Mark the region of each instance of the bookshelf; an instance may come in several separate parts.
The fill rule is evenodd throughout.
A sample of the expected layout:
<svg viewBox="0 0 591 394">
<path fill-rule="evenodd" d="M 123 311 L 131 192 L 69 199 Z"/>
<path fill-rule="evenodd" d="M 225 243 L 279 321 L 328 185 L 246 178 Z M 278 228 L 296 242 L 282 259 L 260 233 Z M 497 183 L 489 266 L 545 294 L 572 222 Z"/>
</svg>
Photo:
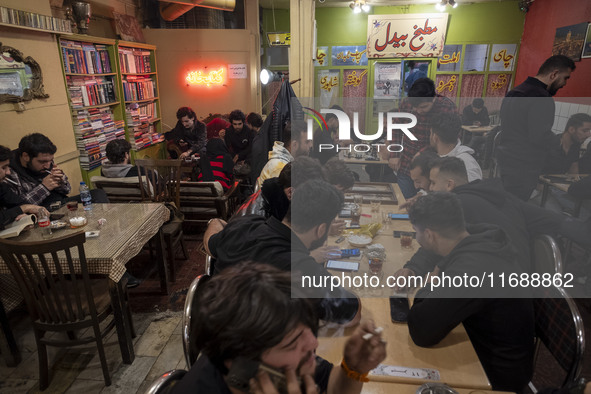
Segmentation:
<svg viewBox="0 0 591 394">
<path fill-rule="evenodd" d="M 60 55 L 71 114 L 74 133 L 78 150 L 83 179 L 90 185 L 90 178 L 95 175 L 100 175 L 100 168 L 106 157 L 105 152 L 106 144 L 113 139 L 126 138 L 132 146 L 131 155 L 133 159 L 146 157 L 159 158 L 163 157 L 160 107 L 159 103 L 155 53 L 156 47 L 149 45 L 75 34 L 59 37 Z"/>
<path fill-rule="evenodd" d="M 123 107 L 127 138 L 132 146 L 132 158 L 151 157 L 160 157 L 163 138 L 162 131 L 160 105 L 158 93 L 158 82 L 156 64 L 155 46 L 132 42 L 117 41 L 118 57 L 118 70 L 120 77 Z"/>
<path fill-rule="evenodd" d="M 100 166 L 106 158 L 105 153 L 106 144 L 111 140 L 125 137 L 125 125 L 118 73 L 116 40 L 78 35 L 69 35 L 59 38 L 59 47 L 65 82 L 72 118 L 73 127 L 83 178 L 89 186 L 91 176 L 100 174 Z"/>
</svg>

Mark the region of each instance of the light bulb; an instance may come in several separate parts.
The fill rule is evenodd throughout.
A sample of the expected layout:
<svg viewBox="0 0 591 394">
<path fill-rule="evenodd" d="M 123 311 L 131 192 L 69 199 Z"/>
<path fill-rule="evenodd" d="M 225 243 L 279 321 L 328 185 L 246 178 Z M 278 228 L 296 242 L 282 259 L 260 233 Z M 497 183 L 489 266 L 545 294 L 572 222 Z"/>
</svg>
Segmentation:
<svg viewBox="0 0 591 394">
<path fill-rule="evenodd" d="M 357 14 L 361 12 L 361 8 L 359 4 L 356 4 L 353 9 L 353 11 L 356 15 Z"/>
<path fill-rule="evenodd" d="M 370 6 L 367 4 L 363 4 L 362 7 L 361 7 L 364 12 L 368 13 L 370 10 Z"/>
<path fill-rule="evenodd" d="M 266 85 L 269 81 L 271 78 L 271 73 L 270 71 L 266 69 L 262 69 L 260 73 L 260 80 L 263 85 Z"/>
</svg>

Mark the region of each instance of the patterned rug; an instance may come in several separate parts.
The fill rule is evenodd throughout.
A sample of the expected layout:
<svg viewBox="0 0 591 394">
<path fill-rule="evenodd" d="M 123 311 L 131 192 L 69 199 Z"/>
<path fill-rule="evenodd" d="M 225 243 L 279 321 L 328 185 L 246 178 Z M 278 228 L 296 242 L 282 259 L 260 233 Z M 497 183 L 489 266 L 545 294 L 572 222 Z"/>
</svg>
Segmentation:
<svg viewBox="0 0 591 394">
<path fill-rule="evenodd" d="M 183 309 L 187 291 L 194 278 L 204 273 L 205 256 L 202 247 L 201 234 L 197 237 L 193 234 L 185 236 L 185 245 L 187 249 L 188 259 L 184 261 L 181 249 L 177 250 L 175 261 L 176 273 L 176 281 L 169 283 L 171 293 L 167 295 L 160 294 L 160 282 L 158 272 L 147 251 L 143 252 L 130 261 L 127 266 L 131 274 L 142 280 L 140 286 L 129 290 L 131 308 L 134 313 L 150 312 L 179 311 Z"/>
</svg>

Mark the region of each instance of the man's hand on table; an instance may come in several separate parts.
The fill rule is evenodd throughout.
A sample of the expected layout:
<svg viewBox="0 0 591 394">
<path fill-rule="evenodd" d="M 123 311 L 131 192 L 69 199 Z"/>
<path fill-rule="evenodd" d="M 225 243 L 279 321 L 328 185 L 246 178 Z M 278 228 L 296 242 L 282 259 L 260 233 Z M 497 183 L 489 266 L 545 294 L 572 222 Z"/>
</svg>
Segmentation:
<svg viewBox="0 0 591 394">
<path fill-rule="evenodd" d="M 318 263 L 323 263 L 331 259 L 340 258 L 341 253 L 340 249 L 336 246 L 328 246 L 326 245 L 313 250 L 309 253 L 314 259 Z"/>
<path fill-rule="evenodd" d="M 341 219 L 335 218 L 331 224 L 329 230 L 329 235 L 331 236 L 335 236 L 340 234 L 345 227 L 345 221 Z"/>
<path fill-rule="evenodd" d="M 401 277 L 408 278 L 408 277 L 416 275 L 416 274 L 412 269 L 406 268 L 402 268 L 395 272 L 393 276 L 396 278 Z M 408 286 L 402 287 L 397 285 L 401 281 L 399 281 L 397 278 L 396 282 L 397 284 L 394 288 L 394 291 L 398 293 L 406 291 L 410 289 Z M 407 280 L 403 282 L 407 284 L 410 282 Z"/>
</svg>

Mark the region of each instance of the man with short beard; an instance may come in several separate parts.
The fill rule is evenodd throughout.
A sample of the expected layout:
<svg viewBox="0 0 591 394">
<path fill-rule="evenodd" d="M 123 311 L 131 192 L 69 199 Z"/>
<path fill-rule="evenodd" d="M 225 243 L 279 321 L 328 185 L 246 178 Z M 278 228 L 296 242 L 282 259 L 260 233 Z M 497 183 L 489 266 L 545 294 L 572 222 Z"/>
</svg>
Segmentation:
<svg viewBox="0 0 591 394">
<path fill-rule="evenodd" d="M 5 184 L 26 203 L 48 207 L 54 202 L 64 203 L 68 201 L 76 201 L 81 202 L 79 195 L 68 197 L 71 187 L 67 177 L 62 170 L 55 165 L 54 158 L 57 148 L 48 137 L 40 133 L 34 133 L 24 136 L 19 143 L 19 148 L 12 152 L 10 163 L 10 174 L 6 175 Z M 92 202 L 109 203 L 108 198 L 103 190 L 96 189 L 91 190 Z"/>
<path fill-rule="evenodd" d="M 574 62 L 566 56 L 557 55 L 549 58 L 543 63 L 535 77 L 529 77 L 520 85 L 509 91 L 503 101 L 500 114 L 502 129 L 497 154 L 501 178 L 505 189 L 524 201 L 528 200 L 536 186 L 550 148 L 553 144 L 554 136 L 552 129 L 555 113 L 555 104 L 552 96 L 561 88 L 565 86 L 575 68 Z"/>
<path fill-rule="evenodd" d="M 211 221 L 204 235 L 203 242 L 207 252 L 216 259 L 214 270 L 215 274 L 228 267 L 247 261 L 257 261 L 264 262 L 282 270 L 315 278 L 317 284 L 323 278 L 330 278 L 331 274 L 310 255 L 310 251 L 317 249 L 324 244 L 328 236 L 330 225 L 340 211 L 344 201 L 344 195 L 333 186 L 324 181 L 314 180 L 303 183 L 293 193 L 288 211 L 282 221 L 273 216 L 268 219 L 257 215 L 250 215 L 233 219 L 227 224 L 218 218 Z M 360 304 L 358 299 L 351 293 L 340 287 L 334 289 L 318 288 L 302 290 L 311 292 L 309 297 L 315 299 L 321 319 L 342 324 L 353 325 L 358 323 L 360 318 Z"/>
</svg>

